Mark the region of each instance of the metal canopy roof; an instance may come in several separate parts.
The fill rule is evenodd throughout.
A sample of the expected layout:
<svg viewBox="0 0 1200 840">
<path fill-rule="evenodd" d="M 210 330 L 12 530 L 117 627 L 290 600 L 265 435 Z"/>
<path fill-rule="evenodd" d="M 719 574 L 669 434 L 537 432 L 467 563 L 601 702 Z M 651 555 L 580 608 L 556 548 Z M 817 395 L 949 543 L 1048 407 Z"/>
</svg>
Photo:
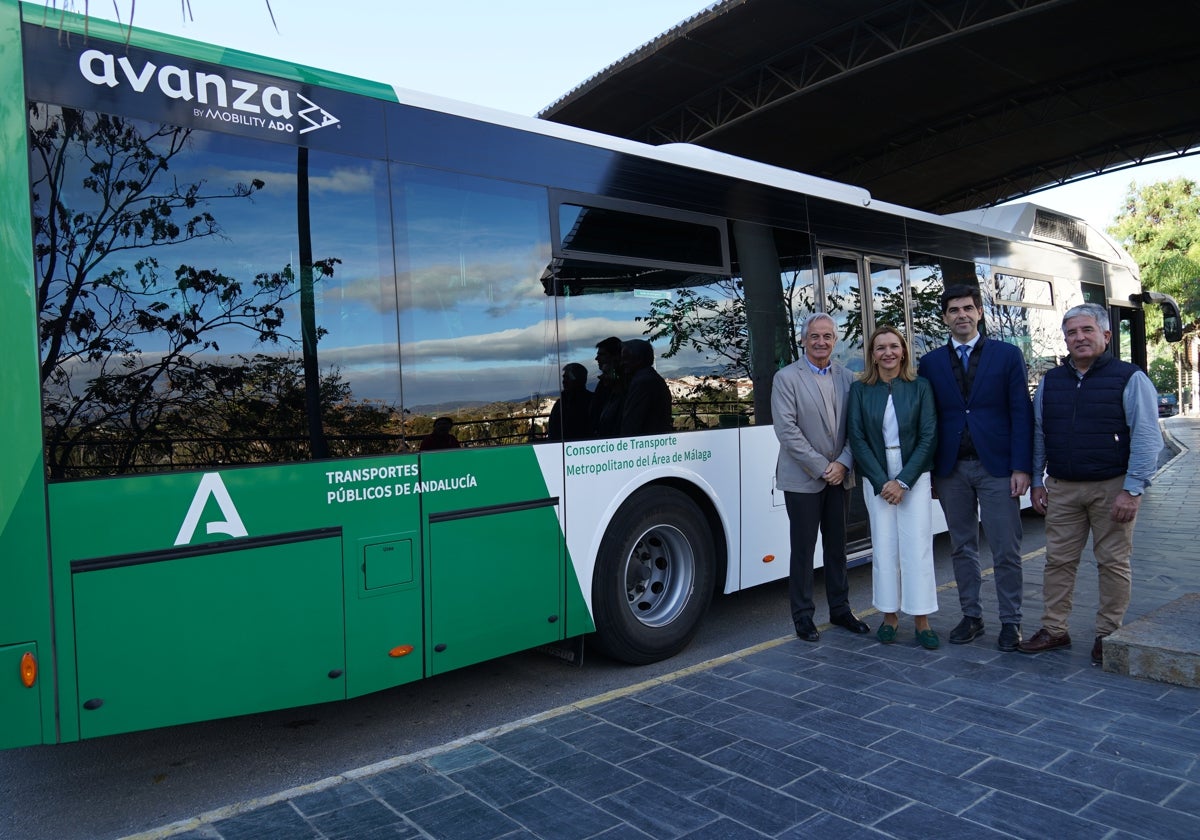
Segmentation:
<svg viewBox="0 0 1200 840">
<path fill-rule="evenodd" d="M 1200 2 L 1190 0 L 722 0 L 598 74 L 543 111 L 540 117 L 653 144 L 687 142 L 867 188 L 878 199 L 938 213 L 955 212 L 995 204 L 1085 177 L 1162 158 L 1200 152 Z"/>
</svg>

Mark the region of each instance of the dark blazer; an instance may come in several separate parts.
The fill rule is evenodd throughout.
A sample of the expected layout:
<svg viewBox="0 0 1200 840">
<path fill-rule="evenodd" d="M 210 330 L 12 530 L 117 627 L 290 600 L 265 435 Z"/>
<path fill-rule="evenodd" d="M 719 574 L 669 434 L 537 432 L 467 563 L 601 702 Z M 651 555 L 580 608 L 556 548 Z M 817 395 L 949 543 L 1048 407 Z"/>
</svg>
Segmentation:
<svg viewBox="0 0 1200 840">
<path fill-rule="evenodd" d="M 980 353 L 970 393 L 964 398 L 951 365 L 961 365 L 949 342 L 924 355 L 919 362 L 919 375 L 932 384 L 938 415 L 938 442 L 935 459 L 934 475 L 943 476 L 952 472 L 956 464 L 963 430 L 968 427 L 978 457 L 989 474 L 996 477 L 1008 476 L 1015 471 L 1032 473 L 1033 416 L 1024 357 L 1018 348 L 1004 342 L 983 337 L 974 351 Z"/>
<path fill-rule="evenodd" d="M 672 400 L 669 388 L 662 376 L 652 366 L 637 370 L 628 381 L 623 401 L 619 434 L 626 436 L 665 434 L 673 430 Z"/>
<path fill-rule="evenodd" d="M 932 469 L 937 435 L 937 419 L 932 389 L 928 381 L 920 378 L 910 382 L 897 378 L 890 385 L 880 382 L 868 385 L 860 381 L 851 385 L 848 410 L 848 437 L 856 468 L 861 476 L 869 481 L 875 495 L 879 495 L 884 484 L 888 481 L 886 452 L 883 434 L 883 418 L 890 392 L 900 434 L 900 450 L 903 467 L 897 478 L 911 488 L 922 474 Z"/>
</svg>

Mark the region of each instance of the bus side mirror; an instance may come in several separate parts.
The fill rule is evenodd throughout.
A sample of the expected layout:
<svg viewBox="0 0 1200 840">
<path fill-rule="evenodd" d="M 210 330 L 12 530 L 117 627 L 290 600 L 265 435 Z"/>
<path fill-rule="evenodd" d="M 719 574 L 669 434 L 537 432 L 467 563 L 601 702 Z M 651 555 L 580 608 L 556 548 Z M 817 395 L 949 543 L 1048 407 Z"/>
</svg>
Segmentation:
<svg viewBox="0 0 1200 840">
<path fill-rule="evenodd" d="M 1164 337 L 1167 342 L 1178 342 L 1182 340 L 1183 329 L 1181 316 L 1177 306 L 1170 307 L 1164 303 L 1161 306 L 1163 317 L 1163 331 Z M 1170 303 L 1174 304 L 1174 300 Z"/>
<path fill-rule="evenodd" d="M 1147 291 L 1130 296 L 1132 301 L 1145 304 L 1154 303 L 1158 304 L 1162 313 L 1163 321 L 1163 335 L 1165 340 L 1172 343 L 1181 341 L 1183 332 L 1182 319 L 1179 306 L 1173 297 L 1163 293 Z"/>
</svg>

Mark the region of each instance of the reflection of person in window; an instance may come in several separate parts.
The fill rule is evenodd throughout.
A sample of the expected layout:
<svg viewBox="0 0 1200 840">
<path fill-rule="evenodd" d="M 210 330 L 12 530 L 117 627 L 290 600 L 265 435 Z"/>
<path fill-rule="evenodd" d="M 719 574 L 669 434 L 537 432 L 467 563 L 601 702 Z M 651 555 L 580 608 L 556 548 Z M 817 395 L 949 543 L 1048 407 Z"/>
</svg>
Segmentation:
<svg viewBox="0 0 1200 840">
<path fill-rule="evenodd" d="M 435 419 L 432 432 L 425 436 L 420 445 L 420 451 L 460 448 L 459 440 L 451 433 L 454 422 L 452 418 L 444 416 Z"/>
<path fill-rule="evenodd" d="M 649 341 L 642 339 L 623 341 L 621 355 L 621 373 L 627 385 L 621 414 L 620 435 L 627 436 L 662 434 L 672 431 L 673 425 L 670 390 L 663 378 L 653 367 L 654 359 L 653 348 Z"/>
<path fill-rule="evenodd" d="M 612 336 L 603 340 L 596 345 L 597 350 L 595 358 L 598 369 L 597 384 L 591 400 L 591 429 L 593 436 L 600 437 L 617 436 L 620 432 L 620 425 L 624 384 L 619 371 L 622 343 L 618 337 Z"/>
<path fill-rule="evenodd" d="M 587 370 L 582 364 L 570 363 L 563 367 L 561 398 L 555 402 L 550 413 L 547 431 L 547 441 L 565 441 L 585 439 L 590 436 L 591 424 L 590 410 L 593 394 L 586 389 Z"/>
</svg>

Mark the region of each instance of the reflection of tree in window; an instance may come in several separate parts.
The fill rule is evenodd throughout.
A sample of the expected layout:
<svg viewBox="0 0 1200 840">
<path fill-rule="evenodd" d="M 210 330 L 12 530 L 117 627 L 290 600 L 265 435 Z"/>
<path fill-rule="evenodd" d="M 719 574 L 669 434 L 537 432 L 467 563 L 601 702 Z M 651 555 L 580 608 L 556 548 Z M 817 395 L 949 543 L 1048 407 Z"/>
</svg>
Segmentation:
<svg viewBox="0 0 1200 840">
<path fill-rule="evenodd" d="M 649 314 L 634 319 L 646 323 L 644 334 L 651 340 L 666 338 L 669 346 L 660 354 L 662 358 L 672 358 L 686 346 L 699 353 L 711 367 L 708 375 L 738 378 L 750 378 L 746 351 L 748 340 L 742 280 L 738 278 L 722 278 L 708 286 L 678 289 L 668 298 L 660 298 L 652 302 Z"/>
<path fill-rule="evenodd" d="M 250 201 L 266 184 L 259 178 L 218 188 L 182 177 L 194 138 L 189 130 L 70 109 L 30 105 L 30 144 L 47 469 L 54 478 L 308 456 L 296 439 L 305 436 L 303 376 L 299 360 L 290 352 L 250 355 L 223 346 L 241 334 L 241 346 L 297 346 L 296 325 L 285 325 L 285 313 L 297 291 L 292 267 L 242 278 L 219 267 L 183 264 L 167 269 L 165 259 L 185 244 L 223 237 L 213 209 L 220 203 Z M 335 370 L 325 374 L 330 406 L 347 397 Z M 337 258 L 313 261 L 314 282 L 331 275 Z M 205 256 L 226 251 L 206 248 Z"/>
<path fill-rule="evenodd" d="M 705 367 L 690 394 L 678 401 L 686 426 L 697 428 L 731 420 L 723 415 L 737 414 L 742 422 L 769 422 L 769 384 L 775 371 L 798 358 L 797 325 L 814 308 L 812 273 L 806 259 L 799 265 L 794 257 L 781 257 L 772 236 L 756 240 L 752 231 L 735 227 L 743 277 L 717 277 L 696 275 L 669 296 L 654 300 L 647 314 L 634 319 L 646 325 L 642 333 L 651 341 L 666 339 L 667 347 L 659 353 L 663 359 L 675 358 L 686 347 L 697 353 Z M 729 380 L 750 380 L 754 386 L 751 411 Z M 768 248 L 769 260 L 754 259 L 752 248 Z M 756 355 L 753 351 L 757 344 L 763 349 Z"/>
<path fill-rule="evenodd" d="M 1035 387 L 1042 374 L 1056 364 L 1059 344 L 1058 315 L 1050 308 L 1053 304 L 1052 285 L 1044 280 L 996 271 L 991 284 L 986 285 L 988 292 L 985 296 L 985 317 L 990 337 L 1006 341 L 1021 349 L 1025 360 L 1031 387 Z"/>
</svg>

